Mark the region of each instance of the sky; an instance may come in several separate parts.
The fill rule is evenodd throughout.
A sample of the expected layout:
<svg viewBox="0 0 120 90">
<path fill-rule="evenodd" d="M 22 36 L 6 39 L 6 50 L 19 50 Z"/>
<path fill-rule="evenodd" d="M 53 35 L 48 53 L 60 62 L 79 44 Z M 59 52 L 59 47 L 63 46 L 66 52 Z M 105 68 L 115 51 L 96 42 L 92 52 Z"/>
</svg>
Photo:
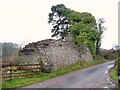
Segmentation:
<svg viewBox="0 0 120 90">
<path fill-rule="evenodd" d="M 51 31 L 52 25 L 51 27 L 48 23 L 48 13 L 51 12 L 50 10 L 52 6 L 52 5 L 63 4 L 66 6 L 66 7 L 79 12 L 88 12 L 92 14 L 96 19 L 96 20 L 99 18 L 104 18 L 105 22 L 104 26 L 107 28 L 103 35 L 102 43 L 101 48 L 108 49 L 112 48 L 114 45 L 118 44 L 118 1 L 120 0 L 0 0 L 0 42 L 12 42 L 22 44 L 27 44 L 31 42 L 34 42 L 42 40 L 51 38 Z"/>
</svg>

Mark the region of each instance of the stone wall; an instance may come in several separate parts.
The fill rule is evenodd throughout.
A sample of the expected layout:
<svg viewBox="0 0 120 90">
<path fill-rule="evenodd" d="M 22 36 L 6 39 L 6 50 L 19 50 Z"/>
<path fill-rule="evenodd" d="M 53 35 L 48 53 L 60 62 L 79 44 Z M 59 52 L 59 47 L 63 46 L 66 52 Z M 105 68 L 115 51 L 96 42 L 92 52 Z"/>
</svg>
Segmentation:
<svg viewBox="0 0 120 90">
<path fill-rule="evenodd" d="M 53 71 L 65 66 L 66 66 L 78 61 L 86 60 L 88 61 L 93 60 L 92 56 L 88 48 L 83 45 L 77 46 L 72 42 L 72 36 L 70 35 L 68 35 L 64 40 L 60 39 L 59 40 L 49 39 L 36 42 L 30 43 L 27 45 L 21 50 L 19 52 L 20 57 L 22 57 L 21 61 L 19 62 L 21 63 L 27 61 L 29 63 L 40 63 L 40 61 L 42 61 L 44 65 L 42 66 L 48 65 L 52 66 L 52 69 Z M 24 56 L 24 60 L 23 58 Z"/>
</svg>

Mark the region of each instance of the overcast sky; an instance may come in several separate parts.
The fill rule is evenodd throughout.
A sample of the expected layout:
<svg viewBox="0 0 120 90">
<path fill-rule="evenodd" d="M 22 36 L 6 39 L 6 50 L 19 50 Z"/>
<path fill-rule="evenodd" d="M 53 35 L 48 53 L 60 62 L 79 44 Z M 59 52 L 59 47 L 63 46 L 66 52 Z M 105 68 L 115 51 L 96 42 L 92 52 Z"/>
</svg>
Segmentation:
<svg viewBox="0 0 120 90">
<path fill-rule="evenodd" d="M 51 27 L 48 23 L 48 14 L 52 5 L 63 4 L 67 7 L 73 10 L 80 12 L 88 12 L 92 14 L 96 19 L 100 18 L 104 18 L 106 22 L 105 22 L 104 26 L 107 28 L 104 34 L 104 36 L 102 40 L 102 48 L 111 49 L 114 44 L 118 44 L 118 1 L 120 0 L 0 0 L 0 42 L 9 42 L 22 43 L 26 44 L 30 42 L 33 42 L 45 39 L 51 38 Z"/>
</svg>

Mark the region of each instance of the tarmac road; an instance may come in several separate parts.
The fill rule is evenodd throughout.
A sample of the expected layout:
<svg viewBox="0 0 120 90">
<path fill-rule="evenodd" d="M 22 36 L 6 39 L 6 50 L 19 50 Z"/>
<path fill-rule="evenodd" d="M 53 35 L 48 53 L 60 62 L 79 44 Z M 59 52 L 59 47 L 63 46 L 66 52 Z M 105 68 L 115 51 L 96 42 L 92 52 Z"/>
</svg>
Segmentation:
<svg viewBox="0 0 120 90">
<path fill-rule="evenodd" d="M 116 87 L 114 83 L 111 82 L 109 76 L 108 77 L 108 72 L 110 69 L 111 68 L 114 66 L 115 61 L 109 61 L 111 62 L 101 63 L 103 64 L 98 64 L 98 65 L 83 69 L 72 72 L 64 75 L 60 76 L 50 79 L 40 82 L 27 86 L 21 88 L 114 88 Z"/>
</svg>

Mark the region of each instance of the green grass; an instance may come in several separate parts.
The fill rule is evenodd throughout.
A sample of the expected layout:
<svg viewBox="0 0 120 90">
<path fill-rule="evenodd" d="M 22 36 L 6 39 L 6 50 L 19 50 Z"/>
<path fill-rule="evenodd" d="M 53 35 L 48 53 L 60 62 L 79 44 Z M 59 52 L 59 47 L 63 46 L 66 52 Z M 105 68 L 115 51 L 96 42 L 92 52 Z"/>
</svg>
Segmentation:
<svg viewBox="0 0 120 90">
<path fill-rule="evenodd" d="M 110 70 L 109 74 L 112 79 L 117 83 L 118 81 L 118 71 L 117 73 L 118 69 L 118 60 L 116 60 L 116 64 L 115 65 L 112 69 L 113 70 Z"/>
<path fill-rule="evenodd" d="M 65 73 L 69 73 L 76 70 L 92 66 L 100 63 L 106 62 L 109 60 L 95 60 L 93 61 L 88 61 L 90 62 L 85 61 L 77 62 L 73 64 L 66 67 L 60 69 L 56 71 L 49 73 L 42 73 L 35 75 L 31 77 L 25 78 L 19 79 L 21 78 L 16 78 L 12 80 L 7 80 L 2 83 L 2 88 L 4 89 L 13 88 L 17 88 L 23 86 L 29 85 L 33 83 L 39 82 L 50 78 L 65 74 Z"/>
</svg>

